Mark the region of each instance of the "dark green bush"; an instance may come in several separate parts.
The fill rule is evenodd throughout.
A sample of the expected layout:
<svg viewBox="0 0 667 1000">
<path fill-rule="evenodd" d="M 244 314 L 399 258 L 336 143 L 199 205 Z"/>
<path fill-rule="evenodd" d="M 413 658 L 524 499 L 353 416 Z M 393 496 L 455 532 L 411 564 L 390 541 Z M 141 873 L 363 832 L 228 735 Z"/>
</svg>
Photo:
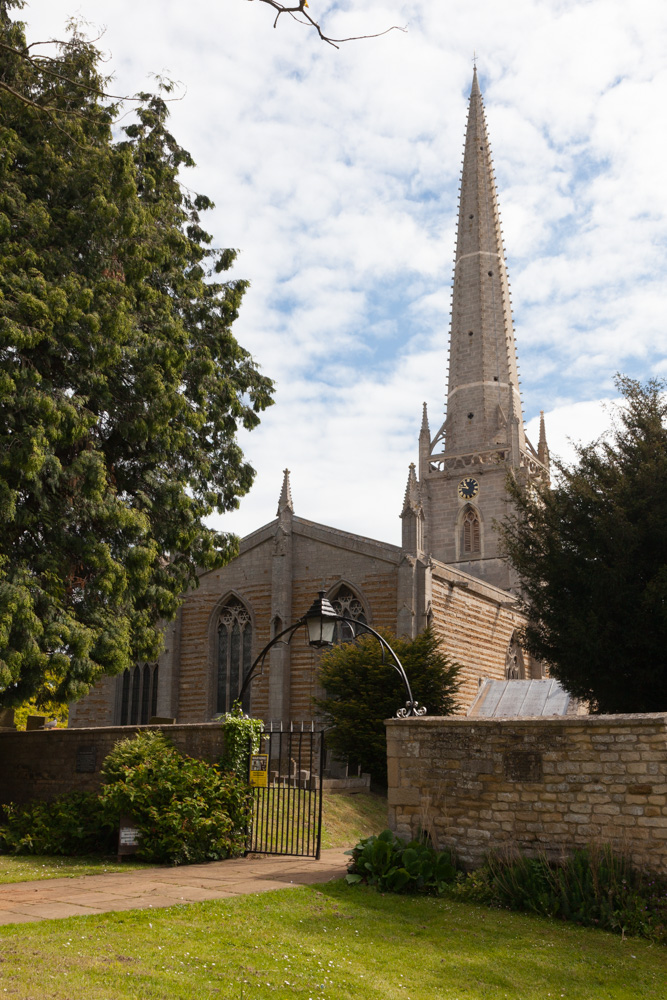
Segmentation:
<svg viewBox="0 0 667 1000">
<path fill-rule="evenodd" d="M 446 885 L 452 883 L 456 877 L 457 871 L 450 852 L 436 852 L 430 845 L 418 840 L 407 843 L 399 839 L 389 830 L 385 830 L 380 835 L 367 838 L 359 842 L 353 850 L 348 852 L 352 857 L 346 878 L 349 885 L 361 882 L 376 886 L 380 891 L 399 892 L 415 892 L 440 895 Z"/>
<path fill-rule="evenodd" d="M 459 898 L 487 903 L 504 908 L 534 912 L 544 916 L 570 921 L 585 926 L 595 926 L 629 935 L 636 935 L 667 942 L 667 879 L 637 868 L 624 856 L 613 852 L 609 845 L 590 845 L 585 848 L 577 850 L 557 864 L 550 863 L 544 855 L 535 857 L 491 855 L 481 869 L 459 880 L 454 892 Z"/>
<path fill-rule="evenodd" d="M 130 814 L 141 835 L 137 857 L 153 862 L 180 864 L 219 859 L 241 853 L 244 849 L 250 799 L 247 784 L 232 773 L 222 773 L 217 765 L 183 755 L 159 732 L 149 731 L 118 743 L 104 762 L 102 769 L 104 784 L 100 797 L 107 815 L 116 817 L 116 824 L 121 814 Z"/>
<path fill-rule="evenodd" d="M 108 854 L 114 851 L 118 826 L 106 813 L 98 796 L 93 793 L 74 792 L 50 802 L 31 802 L 24 805 L 8 804 L 3 807 L 4 821 L 0 827 L 0 852 L 18 854 L 48 854 L 63 855 Z"/>
</svg>

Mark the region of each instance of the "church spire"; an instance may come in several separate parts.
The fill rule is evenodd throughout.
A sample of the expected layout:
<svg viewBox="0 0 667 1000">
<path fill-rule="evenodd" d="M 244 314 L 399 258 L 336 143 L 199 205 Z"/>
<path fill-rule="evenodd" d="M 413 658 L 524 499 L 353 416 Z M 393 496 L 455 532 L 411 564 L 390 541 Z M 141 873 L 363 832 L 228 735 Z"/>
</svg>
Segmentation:
<svg viewBox="0 0 667 1000">
<path fill-rule="evenodd" d="M 549 451 L 546 438 L 544 411 L 540 411 L 540 423 L 538 449 L 538 459 L 548 470 L 550 462 Z"/>
<path fill-rule="evenodd" d="M 519 422 L 519 449 L 524 451 L 525 443 L 509 289 L 492 161 L 481 94 L 475 67 L 471 89 L 461 182 L 453 292 L 445 454 L 467 454 L 493 448 L 502 443 L 498 439 L 498 412 L 514 412 Z"/>
<path fill-rule="evenodd" d="M 293 513 L 294 509 L 291 491 L 290 478 L 290 473 L 289 469 L 284 469 L 283 481 L 280 495 L 278 505 L 277 515 L 279 516 L 285 511 Z"/>
</svg>

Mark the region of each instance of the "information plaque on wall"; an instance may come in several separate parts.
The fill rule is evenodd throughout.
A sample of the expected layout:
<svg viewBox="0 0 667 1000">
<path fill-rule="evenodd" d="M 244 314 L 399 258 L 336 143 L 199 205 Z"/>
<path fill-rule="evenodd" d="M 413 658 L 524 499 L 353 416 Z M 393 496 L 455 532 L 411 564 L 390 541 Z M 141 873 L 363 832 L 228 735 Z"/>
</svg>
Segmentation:
<svg viewBox="0 0 667 1000">
<path fill-rule="evenodd" d="M 249 782 L 252 787 L 257 787 L 266 788 L 268 785 L 268 754 L 255 754 L 250 757 Z"/>
</svg>

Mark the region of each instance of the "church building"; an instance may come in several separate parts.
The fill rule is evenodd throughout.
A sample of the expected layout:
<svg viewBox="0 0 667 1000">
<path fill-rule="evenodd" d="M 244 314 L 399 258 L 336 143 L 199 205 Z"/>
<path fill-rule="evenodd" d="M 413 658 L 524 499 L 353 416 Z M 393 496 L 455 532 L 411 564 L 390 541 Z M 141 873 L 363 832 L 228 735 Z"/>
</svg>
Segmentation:
<svg viewBox="0 0 667 1000">
<path fill-rule="evenodd" d="M 187 593 L 176 621 L 165 632 L 165 651 L 157 664 L 141 664 L 117 677 L 107 677 L 69 711 L 71 727 L 142 724 L 157 716 L 183 723 L 206 722 L 230 708 L 255 657 L 276 634 L 302 616 L 322 589 L 338 612 L 399 636 L 414 637 L 430 623 L 442 639 L 443 651 L 462 665 L 459 712 L 467 712 L 483 679 L 541 678 L 543 668 L 520 649 L 516 636 L 523 620 L 516 607 L 518 581 L 500 549 L 493 521 L 502 521 L 510 508 L 505 486 L 508 472 L 526 482 L 549 479 L 549 457 L 542 419 L 537 450 L 529 442 L 524 431 L 510 297 L 493 168 L 482 99 L 475 70 L 471 89 L 462 174 L 451 316 L 446 421 L 432 434 L 425 406 L 418 444 L 418 465 L 410 464 L 402 510 L 402 543 L 400 547 L 308 520 L 296 513 L 288 470 L 284 474 L 276 517 L 241 540 L 239 554 L 227 567 L 201 574 L 198 589 Z M 318 685 L 318 653 L 307 645 L 304 630 L 298 630 L 291 644 L 272 647 L 262 674 L 252 683 L 248 709 L 254 717 L 283 722 L 313 719 L 313 698 L 323 694 Z"/>
</svg>

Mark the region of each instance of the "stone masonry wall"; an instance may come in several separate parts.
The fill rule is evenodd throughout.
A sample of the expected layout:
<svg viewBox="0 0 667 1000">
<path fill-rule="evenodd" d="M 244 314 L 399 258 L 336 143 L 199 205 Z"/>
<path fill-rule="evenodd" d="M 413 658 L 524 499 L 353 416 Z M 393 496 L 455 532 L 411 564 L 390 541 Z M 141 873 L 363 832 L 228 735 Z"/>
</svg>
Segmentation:
<svg viewBox="0 0 667 1000">
<path fill-rule="evenodd" d="M 452 847 L 467 867 L 479 866 L 488 850 L 545 851 L 551 858 L 590 842 L 607 843 L 628 853 L 635 863 L 667 873 L 667 714 L 492 720 L 453 717 L 387 721 L 387 737 L 390 827 L 400 836 L 410 837 L 421 827 L 429 830 L 440 848 Z"/>
<path fill-rule="evenodd" d="M 224 735 L 218 722 L 194 725 L 177 725 L 141 727 L 105 727 L 85 729 L 40 730 L 28 732 L 0 732 L 0 804 L 11 802 L 22 803 L 31 800 L 49 801 L 72 790 L 93 791 L 101 785 L 100 766 L 118 740 L 133 736 L 136 732 L 148 729 L 162 729 L 178 749 L 191 756 L 214 762 L 224 751 Z"/>
</svg>

